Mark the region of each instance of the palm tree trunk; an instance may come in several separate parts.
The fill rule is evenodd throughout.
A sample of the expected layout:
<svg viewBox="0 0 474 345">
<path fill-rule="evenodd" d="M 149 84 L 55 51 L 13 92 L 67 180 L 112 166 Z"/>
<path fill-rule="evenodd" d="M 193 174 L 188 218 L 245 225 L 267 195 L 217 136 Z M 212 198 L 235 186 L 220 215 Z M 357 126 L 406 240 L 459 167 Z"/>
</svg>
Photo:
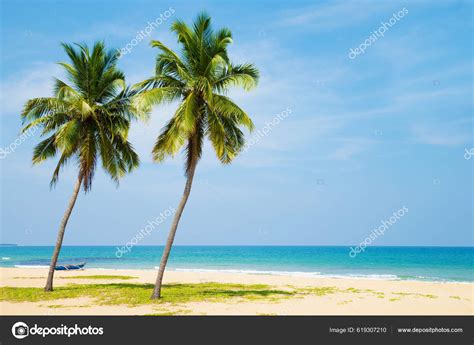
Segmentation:
<svg viewBox="0 0 474 345">
<path fill-rule="evenodd" d="M 76 201 L 82 184 L 83 176 L 80 174 L 77 181 L 72 195 L 62 220 L 60 224 L 58 235 L 53 255 L 51 259 L 48 276 L 44 290 L 47 291 L 53 291 L 53 280 L 55 269 L 62 244 L 66 226 Z"/>
<path fill-rule="evenodd" d="M 161 297 L 161 290 L 163 277 L 166 266 L 173 243 L 179 222 L 190 193 L 192 185 L 194 175 L 197 164 L 197 158 L 193 157 L 187 176 L 187 180 L 184 191 L 182 197 L 175 214 L 164 250 L 160 264 L 156 281 L 153 293 L 150 299 L 157 299 Z"/>
</svg>

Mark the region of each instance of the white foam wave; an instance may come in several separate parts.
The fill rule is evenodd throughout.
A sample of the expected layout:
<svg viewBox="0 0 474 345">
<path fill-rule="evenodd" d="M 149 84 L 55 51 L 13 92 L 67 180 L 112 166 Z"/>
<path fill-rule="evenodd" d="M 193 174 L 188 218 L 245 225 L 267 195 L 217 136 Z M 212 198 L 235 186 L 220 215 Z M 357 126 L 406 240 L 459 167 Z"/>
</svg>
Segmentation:
<svg viewBox="0 0 474 345">
<path fill-rule="evenodd" d="M 9 257 L 2 257 L 1 260 L 5 261 L 10 260 L 12 259 Z"/>
<path fill-rule="evenodd" d="M 177 268 L 173 271 L 191 272 L 216 273 L 239 273 L 244 274 L 277 275 L 303 277 L 333 278 L 337 278 L 344 279 L 342 278 L 365 279 L 390 280 L 400 280 L 399 276 L 388 274 L 323 274 L 319 272 L 286 271 L 260 270 L 231 269 L 204 269 L 182 268 Z"/>
<path fill-rule="evenodd" d="M 47 265 L 14 265 L 14 267 L 19 268 L 49 268 L 49 266 Z"/>
<path fill-rule="evenodd" d="M 362 279 L 366 279 L 385 280 L 399 280 L 401 279 L 397 275 L 385 274 L 336 274 L 325 274 L 324 277 L 337 278 L 345 278 Z"/>
<path fill-rule="evenodd" d="M 279 275 L 292 276 L 309 277 L 313 277 L 320 276 L 321 272 L 310 272 L 288 271 L 283 271 L 261 270 L 256 270 L 234 269 L 196 269 L 178 268 L 174 271 L 191 272 L 200 272 L 207 273 L 205 272 L 234 273 L 264 275 Z"/>
</svg>

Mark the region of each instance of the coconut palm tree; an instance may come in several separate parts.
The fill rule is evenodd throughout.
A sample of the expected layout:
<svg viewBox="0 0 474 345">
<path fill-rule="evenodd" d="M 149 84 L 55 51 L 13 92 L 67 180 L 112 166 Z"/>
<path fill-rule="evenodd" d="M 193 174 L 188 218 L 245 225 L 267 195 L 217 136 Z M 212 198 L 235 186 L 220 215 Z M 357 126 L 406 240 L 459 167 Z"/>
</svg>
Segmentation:
<svg viewBox="0 0 474 345">
<path fill-rule="evenodd" d="M 238 86 L 248 90 L 256 86 L 259 74 L 257 69 L 251 64 L 243 64 L 237 65 L 230 62 L 227 49 L 232 40 L 231 32 L 225 28 L 216 31 L 212 30 L 210 16 L 201 13 L 191 27 L 178 20 L 172 24 L 171 31 L 176 34 L 181 53 L 176 53 L 159 41 L 152 41 L 151 45 L 159 49 L 154 76 L 134 86 L 142 93 L 135 99 L 136 107 L 147 110 L 154 105 L 169 102 L 180 101 L 177 110 L 159 135 L 152 151 L 155 162 L 162 162 L 167 156 L 174 156 L 183 146 L 186 153 L 185 174 L 187 179 L 182 197 L 174 217 L 160 264 L 152 299 L 160 298 L 163 276 L 179 222 L 190 193 L 197 164 L 202 154 L 203 140 L 207 137 L 212 144 L 218 158 L 224 164 L 229 164 L 237 156 L 244 146 L 244 135 L 240 128 L 245 127 L 249 130 L 253 130 L 253 123 L 248 114 L 225 95 L 231 86 Z"/>
<path fill-rule="evenodd" d="M 51 187 L 55 185 L 58 180 L 61 168 L 72 160 L 76 162 L 78 173 L 72 196 L 61 221 L 54 251 L 51 259 L 45 291 L 53 291 L 53 278 L 65 231 L 66 226 L 81 188 L 86 194 L 90 190 L 99 159 L 104 169 L 117 184 L 119 178 L 138 166 L 139 162 L 138 156 L 127 139 L 131 120 L 146 115 L 133 107 L 132 98 L 136 92 L 126 87 L 124 74 L 116 66 L 118 55 L 117 51 L 106 51 L 103 42 L 94 43 L 92 51 L 85 45 L 62 45 L 70 60 L 70 63 L 60 62 L 66 73 L 69 84 L 59 79 L 55 80 L 54 97 L 36 98 L 27 101 L 21 115 L 25 131 L 35 126 L 42 129 L 41 136 L 48 136 L 34 148 L 33 164 L 37 164 L 58 155 L 59 159 L 52 176 Z"/>
</svg>

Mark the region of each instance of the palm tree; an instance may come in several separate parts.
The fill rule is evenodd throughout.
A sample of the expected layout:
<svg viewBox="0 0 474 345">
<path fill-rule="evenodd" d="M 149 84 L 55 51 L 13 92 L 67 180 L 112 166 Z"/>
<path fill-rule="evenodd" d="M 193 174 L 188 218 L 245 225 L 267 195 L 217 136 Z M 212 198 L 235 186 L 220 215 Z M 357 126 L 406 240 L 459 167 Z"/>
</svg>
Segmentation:
<svg viewBox="0 0 474 345">
<path fill-rule="evenodd" d="M 251 131 L 253 127 L 252 121 L 246 112 L 225 95 L 231 86 L 239 86 L 247 90 L 255 87 L 258 81 L 258 70 L 251 64 L 236 65 L 231 63 L 228 56 L 227 47 L 232 41 L 231 31 L 225 28 L 216 31 L 212 30 L 210 17 L 205 14 L 200 14 L 191 28 L 183 22 L 178 20 L 172 24 L 171 31 L 177 35 L 177 40 L 181 47 L 181 53 L 177 54 L 159 41 L 152 41 L 151 45 L 159 49 L 154 76 L 136 85 L 141 94 L 135 100 L 137 107 L 149 110 L 153 105 L 176 101 L 180 102 L 174 115 L 161 132 L 153 148 L 153 160 L 160 163 L 168 156 L 174 156 L 184 145 L 186 154 L 185 175 L 187 179 L 182 197 L 174 217 L 160 264 L 152 299 L 160 298 L 163 276 L 179 222 L 190 193 L 197 164 L 201 156 L 204 138 L 208 137 L 213 146 L 217 156 L 223 164 L 229 164 L 237 156 L 244 146 L 244 135 L 240 128 L 242 125 Z"/>
<path fill-rule="evenodd" d="M 104 169 L 117 184 L 119 178 L 138 166 L 139 162 L 138 156 L 127 139 L 131 120 L 145 114 L 134 108 L 132 99 L 136 92 L 126 87 L 124 74 L 116 68 L 118 51 L 106 51 L 103 42 L 96 42 L 91 52 L 86 45 L 62 45 L 71 63 L 59 62 L 65 70 L 70 85 L 56 78 L 53 97 L 31 99 L 26 102 L 21 117 L 25 125 L 23 132 L 36 125 L 43 130 L 41 136 L 49 136 L 34 147 L 33 164 L 40 163 L 59 154 L 59 159 L 51 180 L 51 188 L 58 182 L 60 169 L 72 160 L 77 162 L 78 174 L 73 193 L 61 222 L 54 251 L 51 259 L 45 291 L 52 291 L 54 272 L 62 244 L 66 226 L 81 188 L 87 193 L 90 189 L 99 158 Z"/>
</svg>

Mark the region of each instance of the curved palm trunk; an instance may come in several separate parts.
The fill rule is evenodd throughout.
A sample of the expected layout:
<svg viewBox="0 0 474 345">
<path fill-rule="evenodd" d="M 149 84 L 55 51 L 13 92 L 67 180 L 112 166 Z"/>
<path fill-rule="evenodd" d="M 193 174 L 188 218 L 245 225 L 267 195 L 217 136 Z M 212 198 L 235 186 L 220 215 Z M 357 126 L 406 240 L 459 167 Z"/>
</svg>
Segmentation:
<svg viewBox="0 0 474 345">
<path fill-rule="evenodd" d="M 81 186 L 83 178 L 80 174 L 74 188 L 73 195 L 72 195 L 65 213 L 61 222 L 55 247 L 52 258 L 51 259 L 48 276 L 44 290 L 47 291 L 53 291 L 53 280 L 55 269 L 62 244 L 66 226 L 78 196 Z"/>
<path fill-rule="evenodd" d="M 163 277 L 166 266 L 173 243 L 179 222 L 190 193 L 192 185 L 194 175 L 197 163 L 197 159 L 195 157 L 192 162 L 187 175 L 187 179 L 183 195 L 180 202 L 175 214 L 164 250 L 160 264 L 158 274 L 155 285 L 153 293 L 150 299 L 157 299 L 161 297 L 161 290 Z"/>
</svg>

